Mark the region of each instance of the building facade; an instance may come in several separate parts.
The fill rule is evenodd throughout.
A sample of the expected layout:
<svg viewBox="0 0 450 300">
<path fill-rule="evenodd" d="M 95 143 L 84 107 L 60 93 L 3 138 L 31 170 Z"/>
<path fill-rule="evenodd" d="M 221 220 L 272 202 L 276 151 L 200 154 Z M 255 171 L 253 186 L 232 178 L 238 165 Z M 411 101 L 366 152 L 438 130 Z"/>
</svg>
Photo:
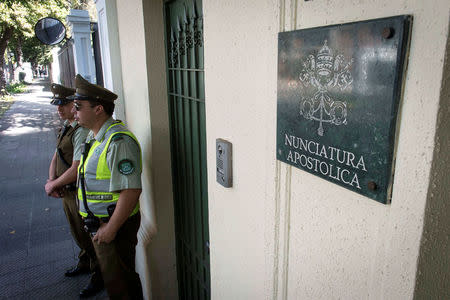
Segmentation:
<svg viewBox="0 0 450 300">
<path fill-rule="evenodd" d="M 141 204 L 143 217 L 137 252 L 137 267 L 148 299 L 176 299 L 180 294 L 192 299 L 393 299 L 441 299 L 449 297 L 449 173 L 449 44 L 448 40 L 450 3 L 444 0 L 424 1 L 385 0 L 301 1 L 297 0 L 209 1 L 114 0 L 97 2 L 102 48 L 106 34 L 109 39 L 101 54 L 110 60 L 103 70 L 111 70 L 104 76 L 123 97 L 123 106 L 119 109 L 128 126 L 137 136 L 143 149 L 144 165 Z M 276 159 L 278 33 L 287 31 L 387 17 L 410 14 L 413 20 L 404 76 L 395 143 L 395 165 L 391 204 L 382 204 L 287 164 Z M 232 142 L 232 188 L 225 188 L 216 181 L 217 138 Z"/>
</svg>

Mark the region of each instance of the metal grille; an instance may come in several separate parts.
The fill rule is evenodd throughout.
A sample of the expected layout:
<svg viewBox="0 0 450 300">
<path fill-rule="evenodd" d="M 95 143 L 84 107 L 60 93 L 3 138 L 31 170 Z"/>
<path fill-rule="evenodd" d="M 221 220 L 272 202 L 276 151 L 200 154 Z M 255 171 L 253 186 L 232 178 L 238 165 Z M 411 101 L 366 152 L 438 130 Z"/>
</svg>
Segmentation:
<svg viewBox="0 0 450 300">
<path fill-rule="evenodd" d="M 206 142 L 204 76 L 203 51 L 203 22 L 201 10 L 201 1 L 185 0 L 177 0 L 165 3 L 167 57 L 169 110 L 171 122 L 171 141 L 176 231 L 177 257 L 177 268 L 180 299 L 210 299 L 209 239 L 206 161 Z"/>
</svg>

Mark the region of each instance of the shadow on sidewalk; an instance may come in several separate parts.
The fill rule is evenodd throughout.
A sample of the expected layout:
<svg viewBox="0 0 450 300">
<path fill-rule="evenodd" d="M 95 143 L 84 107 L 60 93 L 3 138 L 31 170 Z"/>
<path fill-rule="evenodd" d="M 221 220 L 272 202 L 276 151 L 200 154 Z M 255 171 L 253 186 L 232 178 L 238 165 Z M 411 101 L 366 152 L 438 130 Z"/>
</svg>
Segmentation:
<svg viewBox="0 0 450 300">
<path fill-rule="evenodd" d="M 55 107 L 50 105 L 52 95 L 50 91 L 50 83 L 47 79 L 41 78 L 28 85 L 26 93 L 23 93 L 14 95 L 13 104 L 9 108 L 2 116 L 0 120 L 0 141 L 3 135 L 15 135 L 22 134 L 26 132 L 51 131 L 56 132 L 61 123 L 61 122 L 56 113 Z"/>
<path fill-rule="evenodd" d="M 33 85 L 38 85 L 43 86 L 42 92 L 49 92 L 51 91 L 50 88 L 51 83 L 48 77 L 43 77 L 45 78 L 37 78 L 32 81 L 34 82 L 30 84 Z"/>
<path fill-rule="evenodd" d="M 46 195 L 44 188 L 52 155 L 55 151 L 56 137 L 55 133 L 60 123 L 55 107 L 49 103 L 52 95 L 49 91 L 50 83 L 45 78 L 40 78 L 29 85 L 29 93 L 17 94 L 15 102 L 0 121 L 0 191 L 0 299 L 78 299 L 80 290 L 88 283 L 89 277 L 85 275 L 73 278 L 64 277 L 64 272 L 76 264 L 79 249 L 73 239 L 63 209 L 61 199 L 51 198 Z M 94 299 L 103 299 L 107 297 L 105 292 L 98 294 Z"/>
</svg>

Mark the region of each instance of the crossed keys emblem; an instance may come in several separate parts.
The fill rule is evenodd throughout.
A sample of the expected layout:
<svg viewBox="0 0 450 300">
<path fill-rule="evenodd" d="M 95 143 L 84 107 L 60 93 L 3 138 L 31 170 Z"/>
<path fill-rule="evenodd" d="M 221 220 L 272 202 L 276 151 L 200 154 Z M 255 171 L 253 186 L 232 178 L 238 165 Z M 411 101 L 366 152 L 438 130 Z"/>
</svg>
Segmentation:
<svg viewBox="0 0 450 300">
<path fill-rule="evenodd" d="M 301 97 L 300 102 L 300 113 L 305 119 L 319 121 L 319 127 L 317 131 L 319 136 L 323 136 L 324 132 L 323 124 L 328 123 L 336 125 L 347 124 L 347 109 L 346 102 L 335 100 L 329 92 L 329 88 L 337 87 L 342 91 L 351 85 L 353 80 L 350 69 L 353 59 L 346 63 L 344 56 L 340 54 L 334 57 L 332 51 L 327 45 L 327 40 L 325 40 L 323 45 L 315 57 L 312 53 L 302 62 L 303 68 L 300 74 L 299 78 L 304 87 L 311 85 L 318 90 L 310 97 Z"/>
</svg>

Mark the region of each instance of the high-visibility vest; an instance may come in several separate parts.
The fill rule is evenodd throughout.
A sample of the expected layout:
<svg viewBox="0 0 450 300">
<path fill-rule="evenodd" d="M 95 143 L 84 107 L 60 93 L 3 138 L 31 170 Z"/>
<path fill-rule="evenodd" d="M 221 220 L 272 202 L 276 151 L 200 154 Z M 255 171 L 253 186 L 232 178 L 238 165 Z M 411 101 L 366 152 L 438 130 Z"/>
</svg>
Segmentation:
<svg viewBox="0 0 450 300">
<path fill-rule="evenodd" d="M 107 161 L 107 153 L 109 145 L 116 135 L 120 134 L 130 136 L 136 143 L 140 150 L 140 146 L 136 138 L 125 126 L 122 122 L 118 121 L 109 126 L 101 142 L 96 140 L 91 146 L 85 162 L 83 156 L 77 171 L 79 175 L 83 173 L 85 179 L 86 197 L 89 209 L 96 217 L 109 217 L 107 207 L 118 202 L 120 192 L 109 192 L 111 173 Z M 81 216 L 86 217 L 87 213 L 83 203 L 81 184 L 78 185 L 79 212 Z M 139 202 L 130 215 L 131 216 L 135 214 L 139 211 Z M 139 158 L 139 162 L 142 170 L 141 158 Z"/>
</svg>

